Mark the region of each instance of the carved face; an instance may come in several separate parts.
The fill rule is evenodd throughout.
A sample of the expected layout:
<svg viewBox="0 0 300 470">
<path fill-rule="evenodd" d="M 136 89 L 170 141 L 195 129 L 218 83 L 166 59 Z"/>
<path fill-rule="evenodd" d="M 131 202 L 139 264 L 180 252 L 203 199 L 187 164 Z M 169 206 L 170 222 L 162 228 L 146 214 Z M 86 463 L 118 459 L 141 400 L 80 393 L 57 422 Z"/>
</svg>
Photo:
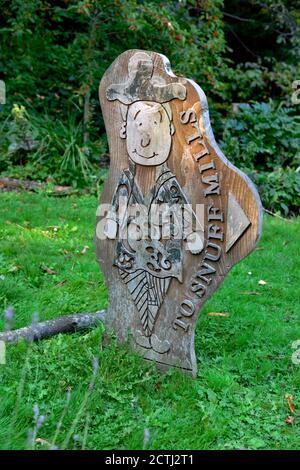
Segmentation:
<svg viewBox="0 0 300 470">
<path fill-rule="evenodd" d="M 130 157 L 135 163 L 146 166 L 153 166 L 162 164 L 166 161 L 170 153 L 173 129 L 173 127 L 166 109 L 159 103 L 144 101 L 139 101 L 130 105 L 128 109 L 126 130 L 127 146 L 127 150 Z"/>
</svg>

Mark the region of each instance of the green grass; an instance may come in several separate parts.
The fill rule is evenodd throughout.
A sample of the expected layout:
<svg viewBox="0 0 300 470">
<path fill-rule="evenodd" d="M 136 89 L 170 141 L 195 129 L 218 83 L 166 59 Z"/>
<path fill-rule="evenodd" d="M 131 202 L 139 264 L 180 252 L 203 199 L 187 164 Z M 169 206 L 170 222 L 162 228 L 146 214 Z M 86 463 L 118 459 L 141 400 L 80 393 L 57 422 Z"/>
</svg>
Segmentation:
<svg viewBox="0 0 300 470">
<path fill-rule="evenodd" d="M 34 427 L 32 407 L 37 403 L 46 420 L 37 433 L 38 438 L 52 443 L 56 428 L 65 407 L 67 390 L 71 388 L 72 394 L 55 444 L 60 448 L 115 449 L 142 449 L 144 429 L 150 430 L 149 449 L 298 449 L 300 440 L 300 365 L 292 363 L 292 342 L 300 338 L 299 306 L 300 290 L 299 234 L 300 219 L 289 223 L 269 217 L 265 219 L 263 236 L 258 249 L 233 269 L 222 286 L 206 304 L 199 319 L 196 334 L 196 352 L 199 370 L 197 380 L 175 371 L 160 375 L 155 368 L 111 339 L 107 346 L 101 346 L 102 326 L 83 334 L 62 335 L 28 346 L 23 343 L 7 346 L 6 365 L 0 365 L 0 448 L 25 449 L 27 432 Z M 0 264 L 0 288 L 1 310 L 12 304 L 15 310 L 14 329 L 30 323 L 32 314 L 37 311 L 41 320 L 72 312 L 94 311 L 107 305 L 107 292 L 94 255 L 93 238 L 97 201 L 91 196 L 63 198 L 52 198 L 42 194 L 2 193 L 0 197 L 1 241 Z M 290 413 L 284 394 L 294 395 L 295 412 L 292 426 L 284 421 Z M 99 366 L 93 391 L 87 392 L 93 373 L 92 356 L 98 357 Z M 208 312 L 230 312 L 229 317 L 211 317 Z M 41 266 L 51 268 L 56 274 L 45 273 Z M 256 291 L 261 295 L 245 295 L 240 292 Z M 47 448 L 47 444 L 37 442 L 35 448 Z M 266 285 L 257 284 L 260 279 L 267 281 Z M 84 246 L 90 247 L 81 255 Z"/>
</svg>

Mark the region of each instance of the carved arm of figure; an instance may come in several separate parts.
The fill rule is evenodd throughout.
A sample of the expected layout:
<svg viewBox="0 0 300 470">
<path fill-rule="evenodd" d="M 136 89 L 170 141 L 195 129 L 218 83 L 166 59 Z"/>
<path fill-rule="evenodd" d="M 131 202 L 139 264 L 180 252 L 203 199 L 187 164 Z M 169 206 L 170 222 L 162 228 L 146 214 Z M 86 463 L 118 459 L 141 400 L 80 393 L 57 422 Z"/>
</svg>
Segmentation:
<svg viewBox="0 0 300 470">
<path fill-rule="evenodd" d="M 112 239 L 116 239 L 118 232 L 118 228 L 123 228 L 126 220 L 126 215 L 128 203 L 130 195 L 130 189 L 125 175 L 122 176 L 114 192 L 110 206 L 106 216 L 106 223 L 104 229 L 104 233 L 107 238 Z"/>
</svg>

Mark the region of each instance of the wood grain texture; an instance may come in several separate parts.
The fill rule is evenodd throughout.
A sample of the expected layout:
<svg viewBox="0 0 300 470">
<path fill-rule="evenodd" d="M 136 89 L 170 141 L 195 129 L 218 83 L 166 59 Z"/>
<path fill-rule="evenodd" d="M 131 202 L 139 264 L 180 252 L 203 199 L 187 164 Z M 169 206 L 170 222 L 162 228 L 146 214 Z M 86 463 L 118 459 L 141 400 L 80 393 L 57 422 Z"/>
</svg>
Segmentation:
<svg viewBox="0 0 300 470">
<path fill-rule="evenodd" d="M 232 266 L 251 252 L 257 243 L 262 227 L 262 207 L 257 191 L 248 177 L 230 163 L 216 144 L 210 124 L 207 100 L 201 88 L 191 80 L 174 76 L 166 58 L 158 53 L 130 50 L 119 56 L 107 70 L 101 81 L 99 95 L 110 149 L 110 168 L 99 205 L 95 238 L 97 257 L 109 288 L 109 306 L 105 321 L 107 329 L 115 332 L 121 341 L 125 341 L 130 335 L 132 347 L 147 359 L 155 361 L 161 368 L 178 367 L 195 375 L 197 370 L 194 348 L 194 331 L 200 308 L 221 283 Z M 116 253 L 120 253 L 117 239 L 104 238 L 100 228 L 104 226 L 106 217 L 101 208 L 103 204 L 111 205 L 116 190 L 120 185 L 121 175 L 128 170 L 127 175 L 133 175 L 134 183 L 128 183 L 127 191 L 135 185 L 141 192 L 141 200 L 149 204 L 156 182 L 164 170 L 173 174 L 180 201 L 187 200 L 192 206 L 192 216 L 195 217 L 197 205 L 202 206 L 204 232 L 200 232 L 205 246 L 196 254 L 187 249 L 187 240 L 181 240 L 181 249 L 177 263 L 181 270 L 181 277 L 172 266 L 168 278 L 166 268 L 162 272 L 167 284 L 151 332 L 146 334 L 143 330 L 139 311 L 128 286 L 120 274 L 120 266 L 116 265 Z M 130 127 L 138 119 L 130 111 L 146 108 L 140 105 L 145 98 L 158 103 L 157 110 L 150 109 L 152 119 L 156 111 L 162 115 L 162 136 L 156 135 L 154 140 L 162 150 L 154 157 L 156 164 L 152 166 L 135 162 L 132 153 L 135 149 L 127 140 L 137 138 Z M 146 269 L 147 261 L 144 252 L 146 246 L 143 240 L 134 244 L 140 259 L 133 255 L 135 268 Z M 141 128 L 146 122 L 146 130 L 141 139 L 142 147 L 147 145 L 147 138 L 155 132 L 149 124 L 148 114 L 141 123 Z M 161 250 L 168 260 L 168 249 L 161 241 L 157 244 L 148 239 L 149 244 Z M 148 303 L 152 300 L 150 289 L 153 280 L 150 273 L 146 287 Z M 170 119 L 170 135 L 163 127 L 163 119 L 167 119 L 165 111 Z M 230 240 L 225 238 L 242 226 L 244 231 Z M 140 71 L 146 81 L 141 95 L 138 88 L 143 82 L 138 80 Z M 159 158 L 164 159 L 168 142 L 172 142 L 165 161 L 159 165 Z M 165 183 L 165 194 L 173 189 Z M 157 90 L 158 83 L 160 87 L 168 86 L 165 91 Z M 151 90 L 150 99 L 146 93 L 147 87 Z M 126 83 L 125 99 L 121 96 Z M 134 92 L 130 91 L 131 81 L 134 85 Z M 126 104 L 110 97 L 118 97 Z M 152 140 L 147 149 L 152 151 Z M 154 291 L 159 294 L 159 287 L 155 287 Z M 169 101 L 163 102 L 166 95 Z"/>
</svg>

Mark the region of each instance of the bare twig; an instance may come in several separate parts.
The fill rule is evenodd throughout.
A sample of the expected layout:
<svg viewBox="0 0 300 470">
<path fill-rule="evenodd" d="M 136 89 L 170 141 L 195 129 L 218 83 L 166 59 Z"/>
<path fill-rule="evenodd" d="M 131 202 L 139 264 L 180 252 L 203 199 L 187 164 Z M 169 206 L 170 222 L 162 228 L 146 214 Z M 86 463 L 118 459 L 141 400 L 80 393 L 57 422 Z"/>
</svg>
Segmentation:
<svg viewBox="0 0 300 470">
<path fill-rule="evenodd" d="M 239 16 L 227 13 L 228 12 L 223 12 L 223 15 L 228 17 L 234 19 L 245 22 L 253 22 L 256 20 L 252 19 L 239 17 Z"/>
<path fill-rule="evenodd" d="M 239 42 L 244 48 L 246 50 L 253 56 L 256 57 L 261 57 L 255 53 L 247 47 L 247 46 L 240 38 L 234 30 L 228 25 L 227 25 L 229 29 L 231 32 Z"/>
<path fill-rule="evenodd" d="M 286 222 L 293 223 L 292 220 L 290 220 L 281 216 L 277 214 L 272 212 L 269 210 L 265 208 L 264 207 L 264 211 L 270 215 L 274 217 L 276 217 Z"/>
</svg>

